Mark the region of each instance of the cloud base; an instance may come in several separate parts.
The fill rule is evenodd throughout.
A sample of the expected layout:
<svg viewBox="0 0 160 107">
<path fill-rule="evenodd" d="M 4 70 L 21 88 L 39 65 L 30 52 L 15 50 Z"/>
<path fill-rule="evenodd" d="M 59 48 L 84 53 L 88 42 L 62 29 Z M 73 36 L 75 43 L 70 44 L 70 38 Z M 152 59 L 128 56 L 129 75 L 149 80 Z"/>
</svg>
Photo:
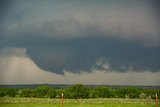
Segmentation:
<svg viewBox="0 0 160 107">
<path fill-rule="evenodd" d="M 0 55 L 0 84 L 75 84 L 80 83 L 88 85 L 134 85 L 153 86 L 160 86 L 160 72 L 153 73 L 153 72 L 148 71 L 138 72 L 134 71 L 122 72 L 122 73 L 114 71 L 106 70 L 99 70 L 95 69 L 90 72 L 90 73 L 86 71 L 81 71 L 81 73 L 73 73 L 69 71 L 64 71 L 64 75 L 62 75 L 43 70 L 36 65 L 33 60 L 29 58 L 26 54 L 26 49 L 20 48 L 7 48 L 9 49 L 4 49 L 0 52 L 8 50 L 7 51 L 7 52 Z"/>
</svg>

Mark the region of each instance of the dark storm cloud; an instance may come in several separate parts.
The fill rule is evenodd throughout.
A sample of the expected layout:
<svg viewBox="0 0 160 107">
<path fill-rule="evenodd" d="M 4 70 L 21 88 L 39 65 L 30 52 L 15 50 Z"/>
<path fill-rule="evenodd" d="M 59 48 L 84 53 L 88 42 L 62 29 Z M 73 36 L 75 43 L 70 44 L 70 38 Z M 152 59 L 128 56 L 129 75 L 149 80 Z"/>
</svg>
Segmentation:
<svg viewBox="0 0 160 107">
<path fill-rule="evenodd" d="M 7 12 L 2 12 L 3 17 L 5 17 L 1 22 L 1 29 L 2 27 L 1 35 L 4 36 L 9 36 L 9 37 L 13 36 L 17 38 L 17 39 L 21 36 L 26 36 L 30 35 L 38 38 L 40 37 L 52 39 L 67 39 L 89 37 L 100 37 L 96 34 L 103 34 L 103 36 L 110 36 L 127 40 L 132 41 L 136 41 L 143 42 L 143 44 L 151 46 L 159 45 L 160 40 L 159 33 L 159 26 L 156 22 L 160 21 L 156 19 L 155 15 L 153 15 L 151 11 L 153 7 L 149 5 L 150 2 L 144 0 L 140 1 L 134 1 L 136 2 L 124 0 L 120 1 L 93 1 L 91 5 L 90 1 L 37 1 L 30 1 L 32 0 L 27 1 L 23 0 L 21 1 L 15 0 L 15 2 L 11 2 L 7 1 L 12 5 L 8 5 Z"/>
<path fill-rule="evenodd" d="M 112 69 L 116 71 L 120 71 L 124 72 L 129 70 L 127 69 L 131 69 L 137 71 L 149 70 L 154 72 L 158 72 L 160 69 L 159 65 L 160 63 L 160 58 L 159 56 L 160 52 L 160 48 L 148 48 L 141 46 L 130 43 L 122 41 L 120 42 L 117 40 L 109 39 L 103 39 L 105 38 L 99 39 L 91 39 L 87 38 L 89 39 L 80 39 L 57 41 L 53 41 L 53 47 L 41 47 L 39 51 L 35 48 L 32 48 L 32 50 L 35 50 L 34 53 L 30 50 L 27 51 L 31 53 L 29 53 L 36 63 L 38 63 L 42 65 L 41 67 L 47 68 L 51 71 L 57 67 L 63 69 L 65 69 L 73 71 L 90 70 L 96 64 L 96 60 L 100 58 L 104 58 L 106 61 L 108 60 Z M 46 57 L 49 52 L 51 58 L 47 58 L 46 61 L 44 60 Z M 36 54 L 42 53 L 45 55 L 40 56 Z M 47 61 L 50 61 L 50 63 L 46 64 Z M 61 44 L 56 44 L 56 42 L 60 43 Z M 38 60 L 36 59 L 40 60 L 42 61 L 36 61 Z"/>
<path fill-rule="evenodd" d="M 121 72 L 114 72 L 110 71 L 110 67 L 109 63 L 105 62 L 104 64 L 105 59 L 101 58 L 96 61 L 97 65 L 101 66 L 106 69 L 99 70 L 101 69 L 97 69 L 93 68 L 91 73 L 88 73 L 88 71 L 82 71 L 79 73 L 72 73 L 74 72 L 64 70 L 64 75 L 62 75 L 54 73 L 49 72 L 38 67 L 34 62 L 28 55 L 27 57 L 27 50 L 24 48 L 2 48 L 4 49 L 0 49 L 0 52 L 4 53 L 0 55 L 0 80 L 0 84 L 8 84 L 6 85 L 13 84 L 75 84 L 79 83 L 83 84 L 92 85 L 90 84 L 96 85 L 100 84 L 101 85 L 133 85 L 158 86 L 160 85 L 159 80 L 160 72 L 158 72 L 154 73 L 149 71 L 137 72 L 130 70 L 128 70 L 128 72 L 119 73 Z"/>
<path fill-rule="evenodd" d="M 159 63 L 160 65 L 160 38 L 159 21 L 158 16 L 154 13 L 159 12 L 154 5 L 156 5 L 156 1 L 148 0 L 140 0 L 131 1 L 133 0 L 99 1 L 95 0 L 81 1 L 76 0 L 64 1 L 58 1 L 60 0 L 53 1 L 49 1 L 16 0 L 13 2 L 7 0 L 1 4 L 3 4 L 2 8 L 5 10 L 0 12 L 2 16 L 0 22 L 0 48 L 13 47 L 26 48 L 29 56 L 34 60 L 37 65 L 46 70 L 47 70 L 59 73 L 63 73 L 63 69 L 69 70 L 73 72 L 79 72 L 82 70 L 90 71 L 91 72 L 93 68 L 98 69 L 102 69 L 106 67 L 96 65 L 96 61 L 101 58 L 105 60 L 101 63 L 106 63 L 106 62 L 110 64 L 110 69 L 123 72 L 129 69 L 137 71 L 149 70 L 153 72 L 158 72 L 160 69 Z M 152 1 L 152 5 L 150 4 Z"/>
<path fill-rule="evenodd" d="M 88 84 L 124 85 L 151 85 L 160 86 L 160 43 L 159 4 L 159 0 L 1 0 L 0 3 L 0 84 L 40 84 L 38 83 L 73 84 L 79 83 Z"/>
<path fill-rule="evenodd" d="M 47 70 L 59 73 L 63 73 L 63 69 L 65 69 L 74 72 L 80 72 L 83 70 L 89 71 L 91 72 L 93 67 L 97 69 L 103 69 L 103 67 L 99 66 L 96 65 L 97 60 L 102 58 L 104 59 L 102 63 L 108 62 L 110 65 L 111 70 L 122 72 L 126 72 L 129 70 L 134 70 L 138 72 L 145 71 L 145 70 L 155 72 L 159 72 L 160 68 L 159 63 L 160 65 L 160 48 L 158 47 L 147 47 L 142 45 L 142 44 L 135 42 L 129 42 L 127 41 L 110 38 L 85 38 L 62 40 L 53 40 L 41 38 L 37 39 L 32 38 L 28 39 L 22 38 L 21 41 L 17 42 L 17 40 L 12 39 L 9 41 L 10 45 L 5 45 L 8 47 L 20 47 L 27 48 L 27 53 L 29 57 L 31 57 L 37 65 L 46 70 Z M 27 45 L 25 44 L 30 43 Z"/>
<path fill-rule="evenodd" d="M 158 0 L 153 0 L 155 1 L 150 3 L 151 7 L 152 5 L 152 10 L 154 11 L 152 11 L 155 15 L 158 21 L 158 22 L 160 26 L 160 1 Z"/>
</svg>

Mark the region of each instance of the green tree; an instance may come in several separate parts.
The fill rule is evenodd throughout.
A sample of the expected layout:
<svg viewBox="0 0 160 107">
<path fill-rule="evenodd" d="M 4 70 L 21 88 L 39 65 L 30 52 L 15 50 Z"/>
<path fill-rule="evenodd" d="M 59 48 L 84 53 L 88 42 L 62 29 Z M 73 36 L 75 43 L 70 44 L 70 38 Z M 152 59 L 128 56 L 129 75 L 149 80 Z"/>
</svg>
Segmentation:
<svg viewBox="0 0 160 107">
<path fill-rule="evenodd" d="M 55 98 L 57 93 L 55 89 L 53 88 L 49 88 L 49 89 L 46 96 L 50 98 Z"/>
<path fill-rule="evenodd" d="M 147 97 L 145 93 L 142 92 L 139 96 L 140 99 L 146 99 L 146 97 Z"/>
<path fill-rule="evenodd" d="M 134 87 L 128 87 L 126 88 L 119 88 L 115 90 L 115 93 L 117 97 L 121 98 L 125 98 L 125 96 L 129 96 L 129 98 L 139 98 L 139 96 L 141 92 L 140 90 Z"/>
<path fill-rule="evenodd" d="M 54 98 L 56 95 L 56 90 L 55 89 L 48 86 L 40 86 L 35 89 L 36 97 L 43 98 Z"/>
<path fill-rule="evenodd" d="M 89 98 L 89 88 L 81 84 L 76 84 L 78 85 L 75 85 L 67 89 L 65 93 L 66 93 L 68 98 Z"/>
<path fill-rule="evenodd" d="M 127 88 L 126 89 L 126 94 L 129 95 L 129 98 L 139 98 L 140 93 L 141 94 L 140 90 L 139 90 L 135 87 L 129 87 Z"/>
<path fill-rule="evenodd" d="M 66 90 L 64 89 L 58 89 L 56 90 L 56 94 L 55 98 L 61 98 L 61 94 L 63 93 L 64 94 L 64 98 L 67 98 L 66 96 L 67 96 Z"/>
<path fill-rule="evenodd" d="M 89 98 L 95 98 L 96 96 L 96 91 L 94 89 L 90 89 L 89 94 Z"/>
<path fill-rule="evenodd" d="M 34 90 L 32 89 L 20 89 L 18 93 L 20 94 L 17 96 L 24 97 L 36 97 L 36 94 Z"/>
<path fill-rule="evenodd" d="M 97 87 L 95 88 L 93 94 L 94 92 L 94 97 L 99 98 L 108 98 L 113 96 L 113 93 L 111 88 L 103 86 L 99 87 Z"/>
<path fill-rule="evenodd" d="M 9 97 L 15 97 L 17 93 L 17 89 L 11 88 L 1 88 L 0 91 L 0 97 L 8 96 Z"/>
<path fill-rule="evenodd" d="M 4 97 L 5 95 L 4 89 L 2 88 L 0 88 L 0 97 Z"/>
<path fill-rule="evenodd" d="M 121 98 L 125 98 L 126 94 L 127 96 L 125 88 L 118 88 L 114 90 L 115 96 L 116 97 Z"/>
</svg>

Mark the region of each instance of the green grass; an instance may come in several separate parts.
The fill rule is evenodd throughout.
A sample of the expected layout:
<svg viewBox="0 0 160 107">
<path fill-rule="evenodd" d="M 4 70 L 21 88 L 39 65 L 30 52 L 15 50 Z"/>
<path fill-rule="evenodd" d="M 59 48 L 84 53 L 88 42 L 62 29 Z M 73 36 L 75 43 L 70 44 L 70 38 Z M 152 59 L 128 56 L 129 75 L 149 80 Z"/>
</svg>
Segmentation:
<svg viewBox="0 0 160 107">
<path fill-rule="evenodd" d="M 43 98 L 18 98 L 4 97 L 0 97 L 0 107 L 150 107 L 155 107 L 155 101 L 151 99 L 131 99 L 113 98 L 97 98 L 91 99 L 64 99 L 64 103 L 63 106 L 62 106 L 61 101 L 61 99 L 57 99 Z"/>
<path fill-rule="evenodd" d="M 93 99 L 64 99 L 64 103 L 67 104 L 140 104 L 153 105 L 155 104 L 155 100 L 151 99 L 132 99 L 116 98 L 95 98 Z M 57 99 L 43 98 L 18 98 L 4 97 L 0 97 L 0 104 L 59 104 L 61 103 L 61 99 Z"/>
<path fill-rule="evenodd" d="M 0 107 L 155 107 L 155 105 L 140 104 L 64 104 L 63 106 L 59 104 L 0 104 Z"/>
</svg>

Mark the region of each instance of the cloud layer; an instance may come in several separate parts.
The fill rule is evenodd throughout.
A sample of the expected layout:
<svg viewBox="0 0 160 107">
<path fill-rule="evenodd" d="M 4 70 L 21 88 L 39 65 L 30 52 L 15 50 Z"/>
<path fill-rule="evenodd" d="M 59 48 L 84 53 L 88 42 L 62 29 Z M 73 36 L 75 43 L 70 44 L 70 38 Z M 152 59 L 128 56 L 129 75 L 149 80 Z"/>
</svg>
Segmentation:
<svg viewBox="0 0 160 107">
<path fill-rule="evenodd" d="M 155 46 L 160 45 L 160 30 L 159 21 L 153 11 L 155 6 L 148 5 L 151 3 L 144 0 L 140 1 L 134 1 L 136 2 L 124 0 L 120 1 L 95 1 L 91 4 L 90 2 L 82 1 L 40 1 L 39 2 L 33 1 L 18 1 L 18 0 L 13 3 L 8 4 L 9 6 L 3 14 L 3 18 L 0 20 L 1 24 L 0 29 L 1 27 L 1 35 L 10 38 L 15 37 L 19 38 L 25 36 L 31 36 L 37 38 L 61 39 L 85 38 L 86 37 L 109 37 L 118 38 L 130 41 L 137 41 L 144 44 L 148 46 Z"/>
<path fill-rule="evenodd" d="M 0 7 L 0 15 L 1 13 L 0 22 L 0 83 L 5 84 L 41 83 L 61 83 L 70 84 L 74 83 L 95 84 L 110 84 L 117 85 L 115 84 L 128 85 L 159 85 L 160 71 L 160 39 L 159 2 L 158 0 L 113 0 L 115 1 L 109 0 L 66 0 L 41 0 L 37 1 L 29 0 L 16 0 L 12 1 L 8 0 L 2 0 Z M 16 48 L 9 48 L 14 47 Z"/>
<path fill-rule="evenodd" d="M 160 86 L 160 72 L 154 73 L 148 71 L 137 73 L 139 72 L 132 71 L 121 73 L 114 71 L 115 72 L 111 72 L 108 70 L 103 70 L 93 69 L 91 73 L 88 73 L 84 71 L 80 71 L 82 72 L 77 74 L 69 71 L 64 71 L 64 75 L 53 73 L 46 71 L 40 68 L 34 63 L 32 59 L 29 58 L 26 54 L 26 49 L 20 48 L 7 48 L 0 51 L 4 53 L 0 55 L 0 84 L 42 84 L 46 83 L 51 84 L 75 84 L 79 83 L 86 84 L 96 84 L 115 85 L 143 85 Z M 97 60 L 97 64 L 101 64 L 101 60 Z"/>
</svg>

